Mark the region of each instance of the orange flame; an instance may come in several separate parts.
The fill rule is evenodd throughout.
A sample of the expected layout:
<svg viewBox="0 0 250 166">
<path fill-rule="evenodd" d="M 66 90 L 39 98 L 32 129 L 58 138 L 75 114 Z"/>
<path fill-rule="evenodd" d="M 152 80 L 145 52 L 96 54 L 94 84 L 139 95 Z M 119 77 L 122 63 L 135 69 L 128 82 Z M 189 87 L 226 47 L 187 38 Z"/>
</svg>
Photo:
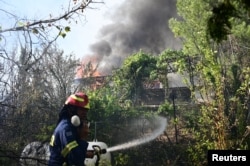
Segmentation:
<svg viewBox="0 0 250 166">
<path fill-rule="evenodd" d="M 76 78 L 82 78 L 91 77 L 95 77 L 102 76 L 100 72 L 98 70 L 98 57 L 96 56 L 84 56 L 86 57 L 82 58 L 81 63 L 76 69 Z"/>
</svg>

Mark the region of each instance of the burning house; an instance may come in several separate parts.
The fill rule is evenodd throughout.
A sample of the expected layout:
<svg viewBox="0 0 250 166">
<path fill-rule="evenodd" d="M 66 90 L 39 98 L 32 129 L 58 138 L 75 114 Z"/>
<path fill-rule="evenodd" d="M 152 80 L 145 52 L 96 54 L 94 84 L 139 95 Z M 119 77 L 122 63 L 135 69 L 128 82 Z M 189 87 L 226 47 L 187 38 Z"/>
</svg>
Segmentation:
<svg viewBox="0 0 250 166">
<path fill-rule="evenodd" d="M 177 50 L 181 48 L 181 41 L 175 37 L 168 25 L 169 19 L 178 17 L 176 10 L 176 0 L 167 0 L 145 1 L 140 0 L 136 1 L 124 1 L 118 9 L 109 14 L 111 22 L 100 29 L 98 36 L 98 40 L 90 45 L 90 53 L 84 57 L 84 61 L 91 60 L 92 64 L 86 63 L 80 66 L 75 81 L 76 85 L 80 85 L 86 88 L 96 89 L 102 87 L 107 81 L 107 75 L 111 75 L 112 69 L 120 67 L 125 59 L 130 55 L 140 50 L 146 53 L 158 55 L 167 48 L 169 48 Z M 145 91 L 142 97 L 142 103 L 153 105 L 158 105 L 165 101 L 164 100 L 169 98 L 171 92 L 175 92 L 177 100 L 189 101 L 191 94 L 190 90 L 185 85 L 181 84 L 180 79 L 176 80 L 176 76 L 170 75 L 168 89 L 164 89 L 162 83 L 156 80 L 155 82 L 145 86 Z M 84 72 L 86 68 L 88 72 Z M 97 71 L 103 71 L 101 73 Z"/>
</svg>

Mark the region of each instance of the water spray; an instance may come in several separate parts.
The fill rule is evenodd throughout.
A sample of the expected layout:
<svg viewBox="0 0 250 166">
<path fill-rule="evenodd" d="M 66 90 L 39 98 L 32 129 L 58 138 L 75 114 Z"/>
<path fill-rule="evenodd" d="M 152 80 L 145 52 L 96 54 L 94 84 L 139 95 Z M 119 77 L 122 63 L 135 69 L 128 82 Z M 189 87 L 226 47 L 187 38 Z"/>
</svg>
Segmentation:
<svg viewBox="0 0 250 166">
<path fill-rule="evenodd" d="M 159 135 L 163 133 L 166 127 L 167 123 L 167 122 L 166 118 L 165 118 L 158 116 L 157 115 L 156 120 L 159 124 L 160 126 L 155 130 L 148 136 L 146 136 L 130 141 L 129 142 L 118 145 L 111 147 L 107 148 L 106 152 L 113 152 L 118 150 L 122 150 L 126 149 L 143 144 L 151 141 L 158 137 Z"/>
</svg>

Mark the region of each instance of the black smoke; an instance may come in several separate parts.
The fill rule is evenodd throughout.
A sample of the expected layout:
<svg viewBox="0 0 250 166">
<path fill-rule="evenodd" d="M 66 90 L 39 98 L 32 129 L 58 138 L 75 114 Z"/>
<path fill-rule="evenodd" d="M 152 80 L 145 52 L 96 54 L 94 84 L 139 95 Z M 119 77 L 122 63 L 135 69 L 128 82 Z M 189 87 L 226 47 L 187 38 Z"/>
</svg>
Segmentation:
<svg viewBox="0 0 250 166">
<path fill-rule="evenodd" d="M 141 50 L 147 53 L 156 55 L 160 53 L 167 48 L 177 49 L 180 48 L 180 43 L 174 36 L 168 25 L 169 18 L 177 17 L 176 10 L 176 0 L 125 0 L 123 4 L 113 13 L 112 18 L 112 23 L 103 27 L 100 31 L 99 37 L 100 41 L 91 45 L 90 47 L 93 55 L 97 56 L 100 61 L 99 68 L 100 72 L 104 74 L 109 74 L 112 69 L 120 66 L 126 57 Z"/>
</svg>

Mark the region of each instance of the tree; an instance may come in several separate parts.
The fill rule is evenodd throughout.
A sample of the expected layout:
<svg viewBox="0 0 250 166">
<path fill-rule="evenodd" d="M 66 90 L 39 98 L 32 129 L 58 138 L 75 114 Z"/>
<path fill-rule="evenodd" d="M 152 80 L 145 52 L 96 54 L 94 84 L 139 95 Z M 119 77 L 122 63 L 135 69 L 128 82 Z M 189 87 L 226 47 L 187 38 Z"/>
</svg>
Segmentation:
<svg viewBox="0 0 250 166">
<path fill-rule="evenodd" d="M 249 24 L 249 19 L 248 17 L 249 13 L 250 5 L 249 1 L 245 0 L 239 0 L 241 1 L 235 0 L 225 0 L 221 1 L 211 1 L 211 3 L 212 9 L 211 7 L 212 14 L 209 18 L 207 23 L 208 29 L 208 33 L 211 37 L 213 39 L 218 42 L 220 42 L 223 40 L 227 39 L 227 36 L 232 33 L 232 29 L 234 25 L 233 26 L 232 20 L 237 20 L 243 22 L 245 22 L 248 26 Z"/>
<path fill-rule="evenodd" d="M 241 59 L 248 59 L 248 49 L 249 41 L 244 38 L 243 32 L 249 32 L 249 27 L 243 22 L 235 21 L 231 22 L 233 27 L 238 27 L 237 29 L 232 27 L 232 34 L 228 36 L 228 40 L 218 44 L 217 41 L 211 40 L 210 36 L 207 33 L 207 23 L 213 14 L 211 5 L 213 1 L 203 1 L 179 0 L 177 3 L 177 8 L 181 19 L 171 19 L 170 24 L 171 28 L 177 37 L 181 38 L 183 42 L 183 53 L 196 60 L 196 62 L 193 68 L 195 90 L 193 93 L 199 94 L 198 100 L 200 107 L 200 114 L 197 119 L 197 123 L 194 129 L 196 137 L 196 143 L 189 148 L 190 159 L 197 165 L 203 164 L 206 160 L 206 151 L 209 149 L 228 149 L 240 147 L 244 149 L 247 143 L 239 144 L 246 126 L 246 104 L 246 91 L 247 93 L 246 82 L 250 80 L 241 73 L 241 71 L 248 73 L 249 69 Z"/>
<path fill-rule="evenodd" d="M 7 15 L 15 21 L 14 26 L 6 29 L 0 28 L 0 47 L 1 52 L 0 57 L 1 70 L 0 74 L 1 98 L 0 102 L 1 108 L 1 123 L 3 123 L 1 130 L 12 132 L 2 132 L 1 151 L 1 156 L 12 158 L 18 158 L 20 149 L 26 144 L 34 140 L 39 140 L 44 141 L 49 139 L 51 131 L 56 122 L 58 111 L 68 95 L 75 91 L 73 84 L 74 84 L 75 70 L 80 62 L 71 55 L 64 55 L 62 51 L 58 50 L 54 44 L 58 37 L 65 37 L 70 30 L 70 26 L 73 21 L 77 23 L 83 16 L 83 11 L 93 3 L 102 3 L 102 2 L 79 0 L 74 0 L 63 13 L 56 16 L 51 15 L 46 19 L 38 19 L 36 20 L 20 18 L 14 14 L 2 9 L 0 11 Z M 9 39 L 7 34 L 17 34 L 20 47 L 20 53 L 18 49 L 12 49 L 16 51 L 9 52 L 7 45 Z M 8 153 L 13 151 L 13 154 Z M 2 143 L 5 141 L 6 145 Z M 9 130 L 13 128 L 14 130 Z"/>
<path fill-rule="evenodd" d="M 13 68 L 8 72 L 2 73 L 1 83 L 6 83 L 4 87 L 1 91 L 2 97 L 0 110 L 1 114 L 1 126 L 0 130 L 2 131 L 0 144 L 1 146 L 0 153 L 3 158 L 0 162 L 2 164 L 7 164 L 8 158 L 18 160 L 20 152 L 24 146 L 33 141 L 48 141 L 54 126 L 57 120 L 59 110 L 63 104 L 67 96 L 74 92 L 73 81 L 75 73 L 75 69 L 79 60 L 75 59 L 72 55 L 67 56 L 63 55 L 63 52 L 54 48 L 49 49 L 46 47 L 41 50 L 36 50 L 30 55 L 29 47 L 25 46 L 21 48 L 20 53 L 13 51 L 13 55 L 6 54 L 2 54 L 1 61 L 8 62 L 4 64 L 3 63 L 4 69 L 8 69 L 8 64 Z"/>
<path fill-rule="evenodd" d="M 140 51 L 140 52 L 137 53 L 130 56 L 126 59 L 124 60 L 123 64 L 120 69 L 117 70 L 114 75 L 114 82 L 120 91 L 121 95 L 123 96 L 119 99 L 121 99 L 121 103 L 127 100 L 131 100 L 133 104 L 133 105 L 137 105 L 141 103 L 140 99 L 142 96 L 143 90 L 144 88 L 143 83 L 148 80 L 149 80 L 150 76 L 150 73 L 155 69 L 156 61 L 155 57 L 144 53 Z"/>
<path fill-rule="evenodd" d="M 0 11 L 7 15 L 15 21 L 14 26 L 9 28 L 4 29 L 0 27 L 0 39 L 5 39 L 4 33 L 9 32 L 25 32 L 29 34 L 29 35 L 33 35 L 39 39 L 43 40 L 50 39 L 48 38 L 48 34 L 54 29 L 58 31 L 59 32 L 54 34 L 50 42 L 52 42 L 57 39 L 58 35 L 59 36 L 65 37 L 68 31 L 69 33 L 70 29 L 70 24 L 72 21 L 76 22 L 78 21 L 74 18 L 78 18 L 80 19 L 83 15 L 83 11 L 92 3 L 103 3 L 101 2 L 96 2 L 92 0 L 74 0 L 71 2 L 69 2 L 67 7 L 65 7 L 65 11 L 62 11 L 63 13 L 56 16 L 51 15 L 46 19 L 42 19 L 38 18 L 37 20 L 20 18 L 16 15 L 5 10 L 6 9 L 1 9 Z M 66 25 L 61 24 L 60 21 L 64 21 L 62 20 L 66 20 Z M 31 36 L 30 40 L 33 41 L 33 39 Z"/>
<path fill-rule="evenodd" d="M 169 96 L 167 95 L 169 94 L 168 91 L 170 87 L 169 87 L 168 83 L 169 81 L 168 74 L 171 73 L 177 74 L 181 66 L 178 66 L 176 65 L 181 63 L 176 63 L 177 61 L 181 61 L 185 60 L 185 58 L 182 52 L 183 51 L 179 51 L 168 49 L 167 49 L 161 53 L 156 59 L 157 61 L 156 66 L 156 70 L 151 73 L 151 77 L 156 79 L 160 79 L 158 80 L 163 83 L 164 88 L 165 92 L 165 100 L 167 100 Z M 183 71 L 182 75 L 184 73 Z"/>
</svg>

